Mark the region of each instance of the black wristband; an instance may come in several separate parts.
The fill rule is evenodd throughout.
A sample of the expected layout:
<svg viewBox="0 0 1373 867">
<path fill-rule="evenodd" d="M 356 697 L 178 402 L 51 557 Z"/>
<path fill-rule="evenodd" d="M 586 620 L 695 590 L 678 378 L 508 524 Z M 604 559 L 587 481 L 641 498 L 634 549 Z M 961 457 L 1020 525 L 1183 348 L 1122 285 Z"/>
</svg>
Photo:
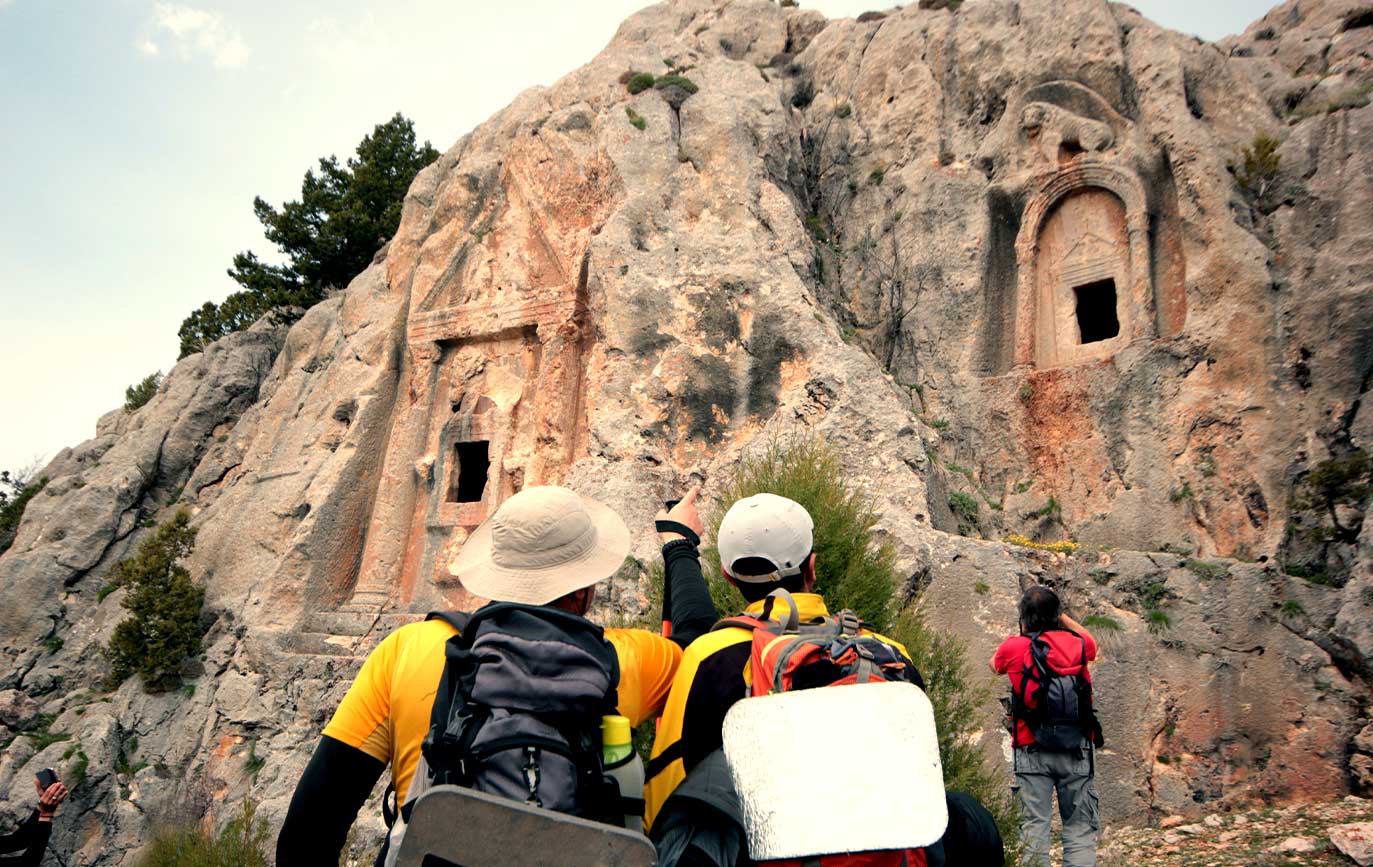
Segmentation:
<svg viewBox="0 0 1373 867">
<path fill-rule="evenodd" d="M 681 535 L 694 546 L 700 545 L 700 537 L 693 529 L 679 522 L 667 519 L 655 520 L 655 531 L 661 533 L 676 533 Z"/>
<path fill-rule="evenodd" d="M 675 539 L 663 544 L 662 549 L 662 554 L 665 560 L 670 551 L 680 548 L 689 548 L 694 555 L 696 552 L 697 544 L 690 539 Z"/>
</svg>

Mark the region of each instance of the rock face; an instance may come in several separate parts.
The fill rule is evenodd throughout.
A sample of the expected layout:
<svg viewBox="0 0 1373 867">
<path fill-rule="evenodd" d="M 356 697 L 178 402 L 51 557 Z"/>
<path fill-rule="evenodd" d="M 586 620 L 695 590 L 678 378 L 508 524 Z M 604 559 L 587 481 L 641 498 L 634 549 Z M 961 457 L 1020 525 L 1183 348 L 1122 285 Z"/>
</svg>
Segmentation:
<svg viewBox="0 0 1373 867">
<path fill-rule="evenodd" d="M 312 309 L 287 332 L 261 325 L 181 362 L 148 407 L 103 419 L 96 438 L 57 457 L 0 567 L 0 725 L 49 734 L 15 738 L 0 762 L 0 786 L 18 811 L 40 766 L 85 773 L 54 842 L 70 864 L 125 864 L 153 826 L 225 811 L 249 790 L 277 821 L 321 728 L 366 652 L 385 631 L 432 608 L 474 605 L 444 568 L 474 526 L 523 484 L 563 483 L 610 503 L 643 533 L 635 553 L 652 558 L 651 514 L 693 478 L 718 479 L 754 444 L 775 437 L 821 435 L 841 452 L 851 479 L 867 488 L 933 621 L 966 637 L 976 668 L 1015 623 L 1014 600 L 1030 580 L 1058 585 L 1079 614 L 1097 614 L 1106 654 L 1096 673 L 1109 744 L 1099 759 L 1107 820 L 1135 822 L 1250 802 L 1337 796 L 1373 766 L 1363 729 L 1373 628 L 1373 546 L 1362 500 L 1319 514 L 1293 496 L 1313 468 L 1367 451 L 1373 423 L 1361 403 L 1373 380 L 1373 109 L 1367 108 L 1372 22 L 1355 2 L 1287 3 L 1236 39 L 1211 46 L 1158 28 L 1126 7 L 1090 0 L 1045 4 L 982 0 L 838 21 L 764 2 L 681 0 L 638 12 L 594 60 L 549 88 L 534 88 L 461 140 L 413 182 L 398 233 L 344 292 Z M 132 681 L 102 697 L 99 649 L 121 617 L 120 592 L 100 594 L 108 568 L 176 505 L 192 508 L 200 532 L 190 570 L 207 586 L 207 651 L 181 692 L 148 696 Z M 1227 167 L 1260 132 L 1282 137 L 1278 172 L 1236 179 Z M 695 83 L 627 94 L 623 74 L 667 63 Z M 643 608 L 642 576 L 629 568 L 615 580 L 605 614 Z M 1087 543 L 1070 555 L 964 537 L 1013 534 Z M 987 707 L 983 745 L 999 754 L 998 710 Z M 1324 584 L 1304 581 L 1279 568 L 1294 557 Z"/>
</svg>

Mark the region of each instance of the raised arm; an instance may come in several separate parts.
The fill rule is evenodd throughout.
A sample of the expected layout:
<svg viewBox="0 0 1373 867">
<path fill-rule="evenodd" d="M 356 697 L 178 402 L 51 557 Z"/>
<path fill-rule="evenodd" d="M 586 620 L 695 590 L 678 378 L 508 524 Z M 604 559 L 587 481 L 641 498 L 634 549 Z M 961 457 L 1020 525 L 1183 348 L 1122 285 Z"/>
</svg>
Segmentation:
<svg viewBox="0 0 1373 867">
<path fill-rule="evenodd" d="M 1072 631 L 1080 635 L 1091 645 L 1100 648 L 1095 639 L 1088 630 L 1066 613 L 1060 613 L 1060 623 L 1063 627 Z"/>
<path fill-rule="evenodd" d="M 664 597 L 664 620 L 669 626 L 669 637 L 683 648 L 710 629 L 719 618 L 701 569 L 698 547 L 703 525 L 696 503 L 701 490 L 698 484 L 692 487 L 672 509 L 659 511 L 656 520 L 674 523 L 689 532 L 663 530 L 658 533 L 663 549 L 665 578 Z"/>
</svg>

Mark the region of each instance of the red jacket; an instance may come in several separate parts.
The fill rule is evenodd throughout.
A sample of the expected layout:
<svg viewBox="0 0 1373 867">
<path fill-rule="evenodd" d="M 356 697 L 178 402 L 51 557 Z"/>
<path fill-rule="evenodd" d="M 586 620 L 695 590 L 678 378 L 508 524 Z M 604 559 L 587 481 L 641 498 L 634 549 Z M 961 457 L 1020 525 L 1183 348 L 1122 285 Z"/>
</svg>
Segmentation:
<svg viewBox="0 0 1373 867">
<path fill-rule="evenodd" d="M 1090 683 L 1091 677 L 1087 666 L 1082 663 L 1083 646 L 1085 642 L 1086 658 L 1089 663 L 1097 658 L 1097 643 L 1089 636 L 1082 636 L 1060 629 L 1043 632 L 1042 636 L 1050 644 L 1049 665 L 1054 671 L 1063 675 L 1083 674 Z M 1031 644 L 1029 637 L 1018 635 L 1007 638 L 997 649 L 992 660 L 992 665 L 996 672 L 1008 675 L 1013 693 L 1020 696 L 1024 669 L 1033 667 L 1030 650 Z M 1019 747 L 1033 745 L 1035 741 L 1026 721 L 1017 719 L 1014 746 Z"/>
</svg>

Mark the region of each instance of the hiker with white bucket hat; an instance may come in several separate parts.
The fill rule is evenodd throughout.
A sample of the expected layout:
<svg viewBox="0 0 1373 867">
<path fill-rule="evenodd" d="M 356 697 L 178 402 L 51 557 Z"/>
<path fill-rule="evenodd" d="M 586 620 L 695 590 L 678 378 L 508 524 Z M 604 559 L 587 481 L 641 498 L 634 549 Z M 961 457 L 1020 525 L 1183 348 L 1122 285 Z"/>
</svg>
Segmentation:
<svg viewBox="0 0 1373 867">
<path fill-rule="evenodd" d="M 586 619 L 598 583 L 616 573 L 630 551 L 630 534 L 623 520 L 609 507 L 561 487 L 535 486 L 513 495 L 470 535 L 449 568 L 468 592 L 491 601 L 474 612 L 438 612 L 394 631 L 373 650 L 336 711 L 298 785 L 278 841 L 277 864 L 336 865 L 354 817 L 388 764 L 399 807 L 377 865 L 396 865 L 410 814 L 420 796 L 432 788 L 452 786 L 479 793 L 486 809 L 494 798 L 523 805 L 526 821 L 561 813 L 569 823 L 616 822 L 627 837 L 643 838 L 623 830 L 625 813 L 636 808 L 619 790 L 603 763 L 601 729 L 621 732 L 660 713 L 682 651 L 668 639 L 643 629 L 604 629 Z M 504 845 L 507 858 L 513 841 L 487 840 L 485 846 Z M 462 827 L 451 828 L 455 842 L 464 836 Z M 612 845 L 631 845 L 610 833 Z"/>
</svg>

